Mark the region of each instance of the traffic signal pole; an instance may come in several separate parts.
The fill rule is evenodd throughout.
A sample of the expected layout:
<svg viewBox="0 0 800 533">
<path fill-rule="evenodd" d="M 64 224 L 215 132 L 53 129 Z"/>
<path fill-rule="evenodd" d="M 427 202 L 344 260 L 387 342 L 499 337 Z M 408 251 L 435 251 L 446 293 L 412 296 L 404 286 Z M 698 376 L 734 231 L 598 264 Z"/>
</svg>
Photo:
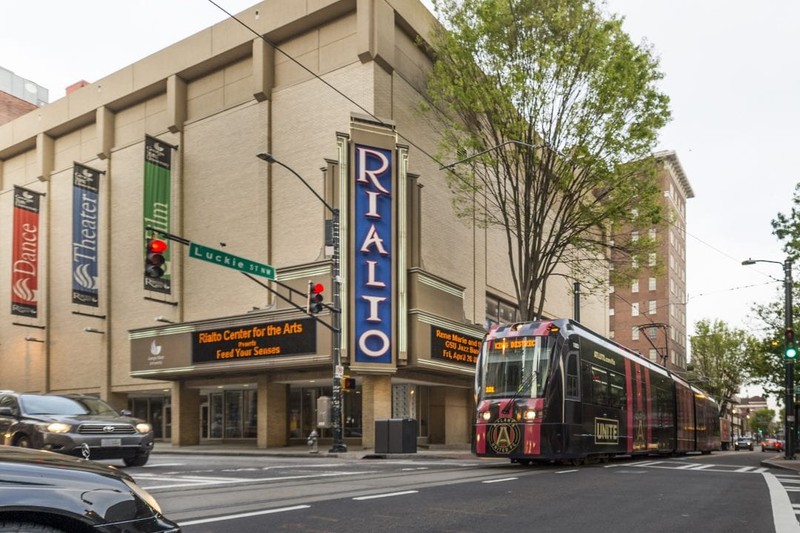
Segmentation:
<svg viewBox="0 0 800 533">
<path fill-rule="evenodd" d="M 795 449 L 797 440 L 796 429 L 796 417 L 794 385 L 794 369 L 796 354 L 796 348 L 793 329 L 793 300 L 792 260 L 788 257 L 784 263 L 785 307 L 785 349 L 784 353 L 785 369 L 785 455 L 785 459 L 795 459 Z"/>
<path fill-rule="evenodd" d="M 795 459 L 795 449 L 797 445 L 796 411 L 794 385 L 794 374 L 795 360 L 798 354 L 797 346 L 794 338 L 793 323 L 793 287 L 792 270 L 793 260 L 789 257 L 782 263 L 772 260 L 750 259 L 743 261 L 741 265 L 752 265 L 760 262 L 782 264 L 784 272 L 785 303 L 784 346 L 785 393 L 784 398 L 784 413 L 785 459 L 790 460 Z"/>
<path fill-rule="evenodd" d="M 342 429 L 342 380 L 344 371 L 341 360 L 341 343 L 342 339 L 341 326 L 341 287 L 340 264 L 340 216 L 339 209 L 331 206 L 308 184 L 304 178 L 293 169 L 275 158 L 271 153 L 261 152 L 255 156 L 269 163 L 278 164 L 293 174 L 310 190 L 332 215 L 332 229 L 333 251 L 332 266 L 333 288 L 333 306 L 331 310 L 332 322 L 332 361 L 333 371 L 331 408 L 332 414 L 332 432 L 333 442 L 329 453 L 346 452 L 347 448 L 343 440 Z"/>
</svg>

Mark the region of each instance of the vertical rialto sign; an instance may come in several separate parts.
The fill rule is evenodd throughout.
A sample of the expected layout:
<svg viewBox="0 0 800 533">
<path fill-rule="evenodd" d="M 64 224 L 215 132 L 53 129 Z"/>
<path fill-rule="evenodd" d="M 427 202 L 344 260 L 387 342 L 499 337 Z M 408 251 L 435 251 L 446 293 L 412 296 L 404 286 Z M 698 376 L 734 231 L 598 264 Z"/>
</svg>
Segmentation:
<svg viewBox="0 0 800 533">
<path fill-rule="evenodd" d="M 392 299 L 393 283 L 392 246 L 392 186 L 393 174 L 391 150 L 355 145 L 354 233 L 354 322 L 355 362 L 392 364 L 392 334 L 394 307 Z"/>
<path fill-rule="evenodd" d="M 173 146 L 153 137 L 146 136 L 145 143 L 144 182 L 144 232 L 142 248 L 143 254 L 146 254 L 146 242 L 150 236 L 161 237 L 148 229 L 148 227 L 165 232 L 170 232 L 171 200 L 171 158 Z M 163 253 L 165 259 L 163 276 L 159 278 L 152 278 L 144 275 L 144 289 L 169 294 L 171 290 L 171 255 L 169 249 Z"/>
<path fill-rule="evenodd" d="M 15 186 L 13 200 L 13 228 L 11 294 L 11 311 L 12 315 L 36 318 L 38 310 L 38 280 L 39 246 L 40 239 L 39 226 L 40 200 L 41 194 L 19 187 Z"/>
<path fill-rule="evenodd" d="M 74 162 L 73 170 L 72 247 L 72 303 L 95 307 L 99 305 L 98 284 L 98 265 L 99 195 L 100 177 L 102 172 Z"/>
</svg>

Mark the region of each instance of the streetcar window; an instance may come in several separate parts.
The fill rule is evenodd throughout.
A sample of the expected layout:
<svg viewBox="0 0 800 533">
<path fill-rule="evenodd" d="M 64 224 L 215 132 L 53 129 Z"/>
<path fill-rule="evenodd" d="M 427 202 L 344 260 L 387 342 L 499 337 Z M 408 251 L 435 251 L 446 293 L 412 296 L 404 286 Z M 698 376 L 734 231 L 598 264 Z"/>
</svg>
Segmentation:
<svg viewBox="0 0 800 533">
<path fill-rule="evenodd" d="M 556 337 L 541 337 L 520 337 L 492 339 L 484 343 L 479 372 L 483 375 L 481 381 L 484 397 L 543 397 L 544 387 L 549 369 Z"/>
<path fill-rule="evenodd" d="M 569 399 L 575 400 L 579 399 L 579 389 L 578 366 L 577 354 L 570 353 L 567 361 L 566 378 L 566 398 Z"/>
</svg>

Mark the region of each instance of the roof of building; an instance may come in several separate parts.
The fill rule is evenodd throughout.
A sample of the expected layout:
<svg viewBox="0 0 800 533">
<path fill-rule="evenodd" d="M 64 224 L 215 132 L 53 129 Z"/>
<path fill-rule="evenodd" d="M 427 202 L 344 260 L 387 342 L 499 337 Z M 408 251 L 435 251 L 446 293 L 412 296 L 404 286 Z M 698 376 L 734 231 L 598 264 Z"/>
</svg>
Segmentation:
<svg viewBox="0 0 800 533">
<path fill-rule="evenodd" d="M 653 155 L 656 159 L 668 161 L 680 184 L 684 188 L 685 198 L 694 198 L 694 192 L 684 170 L 676 153 L 674 150 L 667 150 L 654 153 Z"/>
</svg>

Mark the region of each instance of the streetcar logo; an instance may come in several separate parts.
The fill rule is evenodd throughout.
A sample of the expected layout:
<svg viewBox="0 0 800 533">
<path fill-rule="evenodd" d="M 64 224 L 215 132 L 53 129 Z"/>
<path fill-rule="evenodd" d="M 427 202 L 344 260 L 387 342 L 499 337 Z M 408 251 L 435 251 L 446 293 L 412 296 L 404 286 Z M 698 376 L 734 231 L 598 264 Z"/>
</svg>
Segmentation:
<svg viewBox="0 0 800 533">
<path fill-rule="evenodd" d="M 600 418 L 595 418 L 595 444 L 618 444 L 619 440 L 619 421 L 614 419 Z"/>
<path fill-rule="evenodd" d="M 513 418 L 499 418 L 491 427 L 488 436 L 488 441 L 491 448 L 498 454 L 507 454 L 513 451 L 518 446 L 521 436 L 521 431 L 519 426 Z"/>
</svg>

